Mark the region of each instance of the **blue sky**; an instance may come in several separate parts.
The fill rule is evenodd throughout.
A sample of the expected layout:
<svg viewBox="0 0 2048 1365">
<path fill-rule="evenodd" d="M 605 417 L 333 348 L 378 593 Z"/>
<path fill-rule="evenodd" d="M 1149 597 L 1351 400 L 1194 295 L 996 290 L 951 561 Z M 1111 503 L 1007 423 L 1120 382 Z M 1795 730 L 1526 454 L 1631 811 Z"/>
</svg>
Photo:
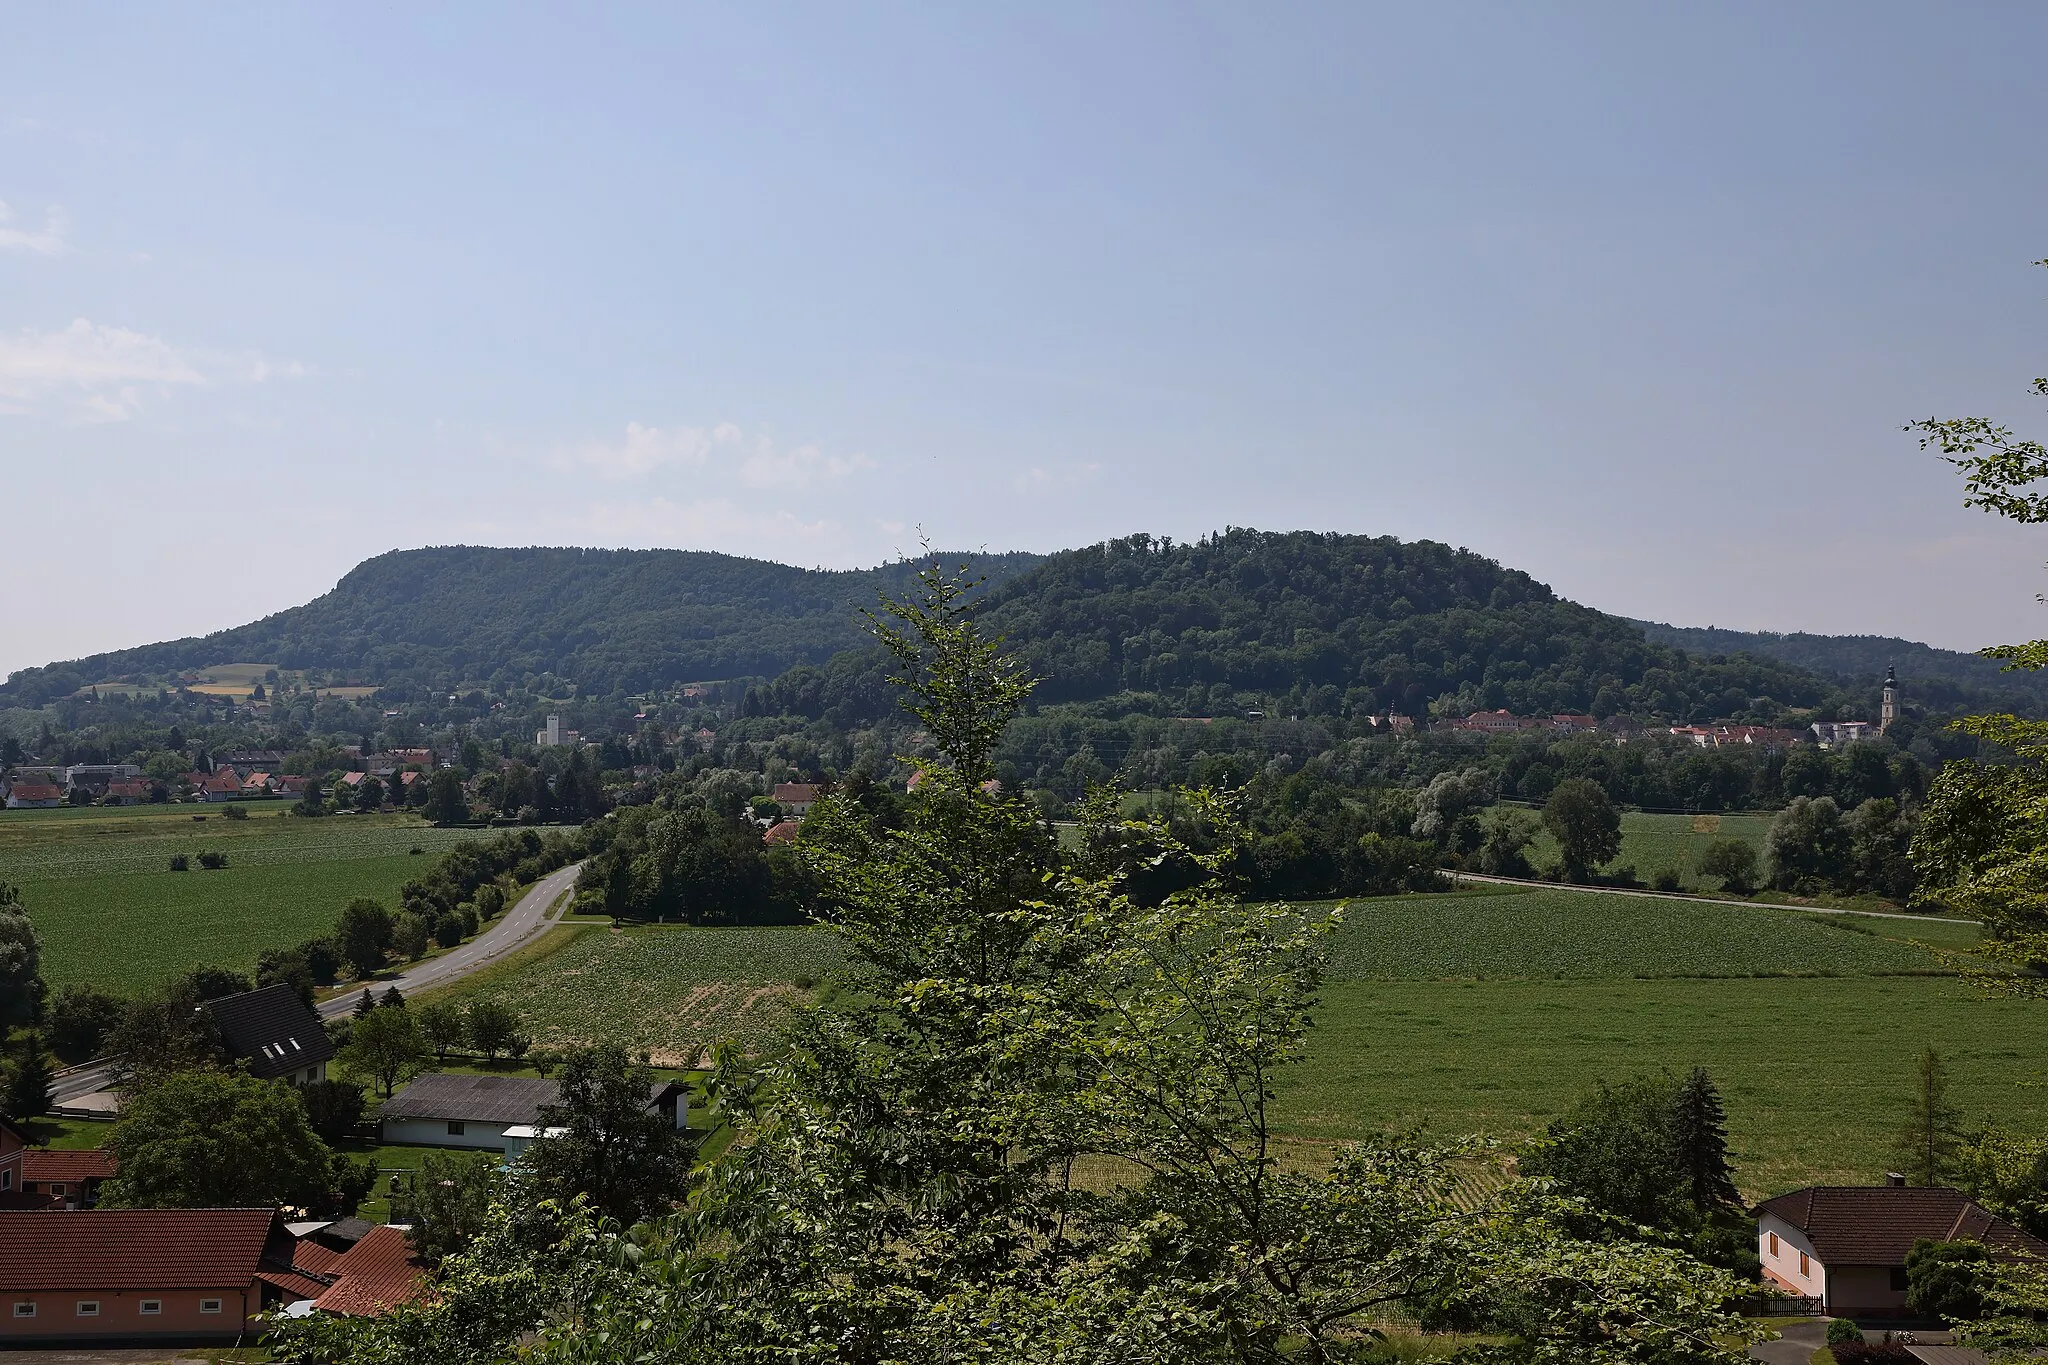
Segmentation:
<svg viewBox="0 0 2048 1365">
<path fill-rule="evenodd" d="M 1170 5 L 983 6 L 90 6 L 0 4 L 0 471 L 14 555 L 0 606 L 0 669 L 230 625 L 312 597 L 372 553 L 446 542 L 700 547 L 831 567 L 871 563 L 917 544 L 1049 550 L 1139 530 L 1188 538 L 1227 524 L 1387 533 L 1467 544 L 1603 609 L 1700 625 L 1896 633 L 1959 648 L 2042 633 L 2044 535 L 1961 509 L 1955 476 L 1899 430 L 1912 417 L 1973 413 L 2048 429 L 2028 394 L 2048 313 L 2048 193 L 2038 150 L 2048 10 L 2036 5 Z"/>
</svg>

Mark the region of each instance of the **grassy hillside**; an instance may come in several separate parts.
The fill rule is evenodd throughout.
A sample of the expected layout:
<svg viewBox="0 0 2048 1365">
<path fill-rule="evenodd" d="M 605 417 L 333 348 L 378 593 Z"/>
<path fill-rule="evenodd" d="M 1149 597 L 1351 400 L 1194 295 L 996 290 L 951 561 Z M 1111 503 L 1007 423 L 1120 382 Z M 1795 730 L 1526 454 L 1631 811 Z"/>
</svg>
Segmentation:
<svg viewBox="0 0 2048 1365">
<path fill-rule="evenodd" d="M 214 810 L 202 824 L 193 820 L 190 806 L 0 812 L 0 879 L 18 884 L 44 945 L 43 974 L 53 987 L 75 982 L 131 994 L 201 965 L 250 970 L 262 948 L 293 945 L 330 929 L 346 901 L 363 894 L 395 905 L 397 889 L 439 851 L 473 834 L 467 831 L 432 829 L 405 815 L 308 821 L 286 818 L 282 804 L 255 808 L 247 821 L 227 821 Z M 210 848 L 227 854 L 226 868 L 201 871 L 195 855 Z M 193 857 L 193 869 L 179 874 L 168 869 L 174 852 Z"/>
</svg>

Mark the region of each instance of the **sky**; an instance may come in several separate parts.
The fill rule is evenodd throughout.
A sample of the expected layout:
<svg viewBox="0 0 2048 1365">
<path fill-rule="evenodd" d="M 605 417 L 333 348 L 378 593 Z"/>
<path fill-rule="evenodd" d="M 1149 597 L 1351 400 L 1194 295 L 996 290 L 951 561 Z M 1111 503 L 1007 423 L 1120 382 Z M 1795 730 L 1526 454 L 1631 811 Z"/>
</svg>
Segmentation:
<svg viewBox="0 0 2048 1365">
<path fill-rule="evenodd" d="M 2047 634 L 2048 534 L 1962 508 L 1958 477 L 1901 428 L 1916 417 L 1982 415 L 2048 435 L 2028 381 L 2048 368 L 2048 179 L 2039 152 L 2048 8 L 2035 4 L 1295 4 L 731 5 L 0 5 L 0 502 L 13 552 L 0 582 L 0 671 L 234 625 L 312 598 L 370 555 L 436 543 L 704 548 L 810 566 L 860 567 L 918 547 L 1054 550 L 1139 531 L 1186 540 L 1229 525 L 1387 534 L 1466 545 L 1604 610 L 1689 625 L 1900 635 L 1958 649 Z"/>
</svg>

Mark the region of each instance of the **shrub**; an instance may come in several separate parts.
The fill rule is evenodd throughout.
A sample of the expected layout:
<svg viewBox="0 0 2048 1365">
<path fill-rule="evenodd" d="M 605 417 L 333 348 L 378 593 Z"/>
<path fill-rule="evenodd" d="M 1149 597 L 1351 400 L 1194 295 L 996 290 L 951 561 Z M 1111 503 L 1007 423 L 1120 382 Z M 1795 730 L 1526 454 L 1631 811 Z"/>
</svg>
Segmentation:
<svg viewBox="0 0 2048 1365">
<path fill-rule="evenodd" d="M 1653 889 L 1661 892 L 1674 893 L 1682 890 L 1682 882 L 1678 870 L 1667 867 L 1659 870 L 1653 874 L 1651 882 Z"/>
<path fill-rule="evenodd" d="M 223 818 L 232 821 L 249 819 L 246 808 L 239 806 L 230 805 L 223 811 Z"/>
<path fill-rule="evenodd" d="M 433 935 L 436 943 L 445 948 L 456 947 L 463 939 L 462 925 L 459 919 L 453 916 L 442 916 L 434 924 Z"/>
<path fill-rule="evenodd" d="M 1852 1320 L 1845 1318 L 1835 1318 L 1830 1321 L 1826 1330 L 1825 1341 L 1830 1348 L 1847 1343 L 1852 1344 L 1861 1344 L 1864 1340 L 1862 1333 Z"/>
<path fill-rule="evenodd" d="M 1830 1349 L 1838 1365 L 1917 1365 L 1917 1359 L 1904 1344 L 1894 1341 L 1871 1342 L 1859 1341 L 1834 1345 Z"/>
<path fill-rule="evenodd" d="M 189 870 L 190 860 L 187 855 L 181 853 L 172 855 L 170 862 L 170 870 L 174 872 L 184 872 Z"/>
<path fill-rule="evenodd" d="M 211 870 L 218 870 L 224 868 L 227 864 L 226 855 L 216 850 L 209 850 L 199 853 L 199 862 L 202 869 Z"/>
</svg>

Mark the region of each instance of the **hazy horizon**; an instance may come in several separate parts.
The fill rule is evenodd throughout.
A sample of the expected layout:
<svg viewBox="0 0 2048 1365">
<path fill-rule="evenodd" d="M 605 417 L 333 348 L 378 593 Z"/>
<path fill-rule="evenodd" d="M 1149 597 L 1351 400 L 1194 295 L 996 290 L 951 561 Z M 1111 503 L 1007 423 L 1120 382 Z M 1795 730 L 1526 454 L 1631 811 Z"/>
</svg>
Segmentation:
<svg viewBox="0 0 2048 1365">
<path fill-rule="evenodd" d="M 233 626 L 317 597 L 357 563 L 390 549 L 461 542 L 710 549 L 808 566 L 859 568 L 934 543 L 1050 553 L 1142 529 L 1184 540 L 1229 525 L 1427 538 L 1473 549 L 1603 611 L 1679 625 L 1900 636 L 1958 650 L 2040 635 L 2048 539 L 1960 506 L 1960 481 L 1900 428 L 1924 416 L 1987 415 L 2038 437 L 2048 422 L 2025 386 L 2042 368 L 2048 187 L 2024 172 L 2047 99 L 2032 69 L 2048 13 L 2024 5 L 1825 5 L 1650 12 L 1634 6 L 1034 6 L 1026 10 L 622 7 L 577 14 L 464 6 L 396 16 L 322 7 L 11 8 L 0 63 L 0 460 L 18 555 L 0 610 L 0 672 Z"/>
</svg>

